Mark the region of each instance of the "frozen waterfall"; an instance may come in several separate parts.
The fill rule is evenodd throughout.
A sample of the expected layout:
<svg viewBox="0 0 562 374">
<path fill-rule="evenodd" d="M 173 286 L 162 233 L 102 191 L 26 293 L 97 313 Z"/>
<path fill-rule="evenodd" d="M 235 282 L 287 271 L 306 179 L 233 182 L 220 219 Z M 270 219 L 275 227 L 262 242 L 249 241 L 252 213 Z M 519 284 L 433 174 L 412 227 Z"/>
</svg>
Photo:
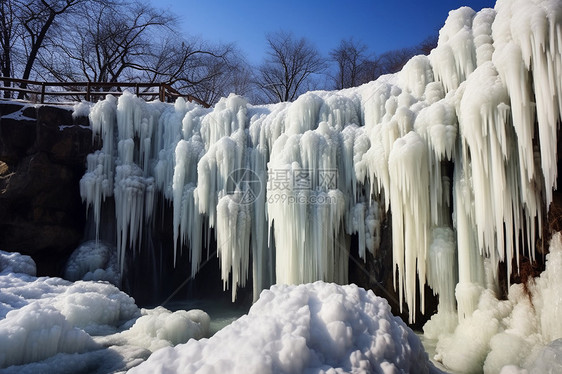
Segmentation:
<svg viewBox="0 0 562 374">
<path fill-rule="evenodd" d="M 466 7 L 451 12 L 439 35 L 438 47 L 428 56 L 414 56 L 398 74 L 385 76 L 360 87 L 334 92 L 308 92 L 293 102 L 254 107 L 243 98 L 232 94 L 208 110 L 178 98 L 175 104 L 147 103 L 129 94 L 107 98 L 91 108 L 90 117 L 93 133 L 103 139 L 103 148 L 88 157 L 88 169 L 81 182 L 81 192 L 100 228 L 100 209 L 106 198 L 113 196 L 118 227 L 117 247 L 122 268 L 125 256 L 142 251 L 142 232 L 153 226 L 155 202 L 162 197 L 173 206 L 174 255 L 183 248 L 189 251 L 192 275 L 198 271 L 206 242 L 216 240 L 224 287 L 230 287 L 233 299 L 252 271 L 254 296 L 274 282 L 294 284 L 319 280 L 346 283 L 350 234 L 358 234 L 360 255 L 377 252 L 381 223 L 387 210 L 392 210 L 392 250 L 397 292 L 409 307 L 411 321 L 419 304 L 416 287 L 427 283 L 442 296 L 438 313 L 462 320 L 472 314 L 482 290 L 487 288 L 500 260 L 509 264 L 523 252 L 532 257 L 557 181 L 557 137 L 562 105 L 562 7 L 559 0 L 499 0 L 495 8 L 476 12 Z"/>
</svg>

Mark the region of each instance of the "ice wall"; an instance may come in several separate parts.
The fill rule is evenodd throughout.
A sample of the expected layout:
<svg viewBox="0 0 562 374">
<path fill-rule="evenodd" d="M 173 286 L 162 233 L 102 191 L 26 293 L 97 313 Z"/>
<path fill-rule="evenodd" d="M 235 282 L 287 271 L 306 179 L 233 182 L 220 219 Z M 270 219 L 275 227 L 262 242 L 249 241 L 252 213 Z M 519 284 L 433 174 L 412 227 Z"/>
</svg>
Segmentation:
<svg viewBox="0 0 562 374">
<path fill-rule="evenodd" d="M 422 301 L 416 293 L 417 283 L 427 283 L 442 296 L 441 310 L 449 320 L 469 318 L 483 289 L 494 287 L 498 261 L 510 262 L 524 252 L 533 258 L 535 241 L 542 231 L 542 218 L 548 209 L 557 180 L 557 138 L 562 102 L 562 6 L 558 0 L 499 0 L 495 8 L 477 12 L 465 7 L 451 12 L 439 34 L 438 47 L 427 56 L 414 56 L 398 74 L 385 76 L 360 87 L 334 92 L 309 92 L 291 103 L 255 107 L 239 96 L 230 95 L 208 110 L 180 99 L 174 104 L 146 103 L 128 94 L 116 99 L 110 96 L 93 107 L 90 117 L 94 134 L 103 137 L 103 149 L 88 157 L 88 170 L 81 183 L 82 198 L 91 206 L 99 226 L 101 202 L 113 194 L 119 234 L 117 242 L 120 265 L 127 253 L 142 250 L 142 231 L 151 228 L 155 197 L 159 195 L 173 204 L 174 255 L 184 247 L 189 251 L 192 275 L 198 271 L 207 239 L 216 240 L 224 285 L 232 289 L 233 299 L 252 271 L 254 295 L 272 283 L 299 283 L 320 280 L 343 282 L 347 280 L 349 236 L 357 233 L 362 257 L 367 251 L 376 254 L 384 212 L 392 210 L 393 269 L 400 298 L 409 305 L 410 320 Z M 214 227 L 215 238 L 203 236 Z"/>
</svg>

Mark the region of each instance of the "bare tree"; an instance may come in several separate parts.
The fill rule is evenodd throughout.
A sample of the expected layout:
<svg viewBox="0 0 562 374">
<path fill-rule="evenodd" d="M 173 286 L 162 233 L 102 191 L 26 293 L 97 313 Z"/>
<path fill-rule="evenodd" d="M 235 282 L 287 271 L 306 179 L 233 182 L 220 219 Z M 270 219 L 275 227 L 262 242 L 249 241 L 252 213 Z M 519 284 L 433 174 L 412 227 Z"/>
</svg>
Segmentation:
<svg viewBox="0 0 562 374">
<path fill-rule="evenodd" d="M 0 46 L 1 50 L 0 55 L 0 70 L 3 77 L 11 77 L 12 73 L 12 64 L 14 49 L 14 45 L 20 28 L 16 18 L 16 15 L 14 1 L 10 0 L 2 0 L 0 4 Z M 6 98 L 10 97 L 10 92 L 5 90 L 4 95 Z M 10 82 L 6 81 L 4 86 L 11 86 Z"/>
<path fill-rule="evenodd" d="M 130 70 L 137 69 L 145 64 L 152 53 L 152 36 L 157 37 L 159 31 L 174 21 L 172 17 L 139 2 L 118 4 L 106 2 L 100 3 L 91 2 L 83 4 L 82 12 L 83 16 L 74 18 L 58 29 L 58 34 L 52 38 L 52 44 L 48 51 L 44 51 L 41 61 L 42 66 L 55 78 L 62 81 L 81 78 L 91 82 L 116 82 L 120 79 L 130 74 Z"/>
<path fill-rule="evenodd" d="M 383 53 L 379 58 L 382 66 L 381 73 L 384 74 L 395 73 L 401 70 L 404 65 L 415 55 L 416 55 L 416 51 L 412 48 L 402 48 Z"/>
<path fill-rule="evenodd" d="M 337 66 L 337 70 L 333 78 L 336 90 L 356 86 L 366 82 L 361 79 L 367 75 L 362 71 L 368 68 L 366 52 L 368 48 L 364 44 L 356 42 L 352 38 L 340 41 L 340 45 L 336 48 L 330 51 L 331 60 L 335 62 Z"/>
<path fill-rule="evenodd" d="M 48 32 L 55 23 L 57 18 L 85 0 L 33 0 L 31 1 L 19 1 L 20 13 L 20 21 L 25 31 L 23 42 L 27 58 L 21 79 L 29 79 L 31 73 L 38 55 L 47 37 Z M 27 84 L 22 84 L 21 87 L 25 88 Z M 23 93 L 20 93 L 20 98 L 23 98 Z"/>
<path fill-rule="evenodd" d="M 326 66 L 325 61 L 306 38 L 295 39 L 292 34 L 283 31 L 267 35 L 267 43 L 269 48 L 266 60 L 258 67 L 257 76 L 257 83 L 259 87 L 267 96 L 272 101 L 292 101 L 300 94 L 307 90 L 312 88 L 310 84 L 314 75 L 322 73 Z"/>
<path fill-rule="evenodd" d="M 215 54 L 200 55 L 200 64 L 199 68 L 193 69 L 187 69 L 186 72 L 190 72 L 189 79 L 184 80 L 185 87 L 189 89 L 195 95 L 208 103 L 216 103 L 221 97 L 225 97 L 232 92 L 241 95 L 248 95 L 251 84 L 251 71 L 246 61 L 241 57 L 241 53 L 233 46 L 228 46 L 227 50 L 224 46 L 214 47 Z"/>
<path fill-rule="evenodd" d="M 438 33 L 434 33 L 436 34 L 431 35 L 422 41 L 416 48 L 418 52 L 424 55 L 429 55 L 432 50 L 436 47 L 437 47 L 438 41 Z"/>
<path fill-rule="evenodd" d="M 238 57 L 239 53 L 232 45 L 209 46 L 206 42 L 194 38 L 187 41 L 176 32 L 177 22 L 174 16 L 140 2 L 124 3 L 83 3 L 83 17 L 77 17 L 63 27 L 59 28 L 50 48 L 42 51 L 41 62 L 48 75 L 60 81 L 84 80 L 97 83 L 114 82 L 131 82 L 140 81 L 150 83 L 165 82 L 181 92 L 187 92 L 208 103 L 214 103 L 227 91 L 236 71 L 241 69 L 242 60 Z"/>
<path fill-rule="evenodd" d="M 404 65 L 414 56 L 419 54 L 423 54 L 427 55 L 432 49 L 436 47 L 438 38 L 435 34 L 425 39 L 416 46 L 408 48 L 403 48 L 389 51 L 379 56 L 380 75 L 384 74 L 395 73 L 401 70 Z"/>
</svg>

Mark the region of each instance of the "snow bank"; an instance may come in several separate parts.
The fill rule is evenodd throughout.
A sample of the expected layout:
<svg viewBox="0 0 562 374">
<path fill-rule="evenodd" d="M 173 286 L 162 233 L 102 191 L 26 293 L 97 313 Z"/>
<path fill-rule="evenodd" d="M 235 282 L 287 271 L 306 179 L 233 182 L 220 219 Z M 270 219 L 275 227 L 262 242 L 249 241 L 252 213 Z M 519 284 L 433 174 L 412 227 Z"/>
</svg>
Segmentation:
<svg viewBox="0 0 562 374">
<path fill-rule="evenodd" d="M 350 372 L 395 372 L 426 373 L 434 370 L 417 336 L 398 317 L 394 317 L 386 300 L 354 285 L 342 286 L 321 282 L 294 286 L 274 286 L 262 292 L 258 301 L 253 305 L 248 314 L 242 317 L 217 333 L 209 339 L 191 340 L 186 344 L 157 351 L 144 363 L 130 371 L 130 373 L 212 372 L 229 373 L 261 373 Z"/>
<path fill-rule="evenodd" d="M 109 283 L 104 282 L 78 281 L 73 283 L 59 278 L 35 277 L 35 264 L 30 257 L 0 251 L 0 370 L 8 372 L 41 372 L 74 373 L 78 371 L 105 373 L 134 366 L 147 357 L 152 350 L 185 342 L 191 338 L 200 338 L 208 334 L 210 321 L 207 314 L 199 310 L 171 312 L 161 307 L 151 310 L 139 310 L 133 299 Z M 89 258 L 98 258 L 100 253 L 93 253 Z"/>
</svg>

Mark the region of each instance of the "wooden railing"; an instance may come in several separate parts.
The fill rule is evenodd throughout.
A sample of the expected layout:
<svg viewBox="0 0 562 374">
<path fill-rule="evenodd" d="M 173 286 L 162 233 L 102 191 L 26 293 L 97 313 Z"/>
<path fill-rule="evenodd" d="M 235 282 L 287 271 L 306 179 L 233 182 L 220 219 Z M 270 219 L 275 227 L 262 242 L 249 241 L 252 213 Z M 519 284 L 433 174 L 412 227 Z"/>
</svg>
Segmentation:
<svg viewBox="0 0 562 374">
<path fill-rule="evenodd" d="M 13 98 L 18 98 L 39 103 L 62 104 L 61 100 L 49 100 L 50 97 L 57 98 L 64 98 L 76 101 L 83 99 L 87 101 L 96 101 L 108 94 L 119 96 L 127 89 L 139 97 L 147 98 L 152 100 L 157 99 L 163 102 L 168 102 L 175 101 L 179 96 L 191 102 L 195 102 L 205 107 L 209 107 L 210 105 L 199 99 L 191 95 L 183 95 L 168 84 L 164 83 L 137 83 L 127 82 L 105 83 L 83 82 L 42 82 L 4 77 L 0 77 L 0 91 L 4 91 L 2 97 L 6 99 Z"/>
</svg>

